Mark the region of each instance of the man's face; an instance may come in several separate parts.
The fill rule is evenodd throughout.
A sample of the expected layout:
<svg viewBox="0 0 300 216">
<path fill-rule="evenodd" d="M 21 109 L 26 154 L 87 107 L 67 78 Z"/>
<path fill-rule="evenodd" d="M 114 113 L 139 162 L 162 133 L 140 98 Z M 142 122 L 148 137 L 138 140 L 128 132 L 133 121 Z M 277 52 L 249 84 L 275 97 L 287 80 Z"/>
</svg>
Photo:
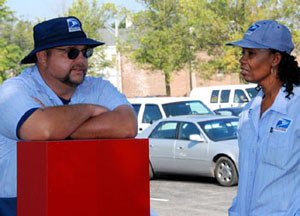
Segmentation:
<svg viewBox="0 0 300 216">
<path fill-rule="evenodd" d="M 46 68 L 47 77 L 50 78 L 50 83 L 52 79 L 53 80 L 63 83 L 71 87 L 75 87 L 82 83 L 84 79 L 87 72 L 88 67 L 88 63 L 86 55 L 84 56 L 86 52 L 86 46 L 64 46 L 60 47 L 53 48 L 48 51 L 47 59 Z"/>
</svg>

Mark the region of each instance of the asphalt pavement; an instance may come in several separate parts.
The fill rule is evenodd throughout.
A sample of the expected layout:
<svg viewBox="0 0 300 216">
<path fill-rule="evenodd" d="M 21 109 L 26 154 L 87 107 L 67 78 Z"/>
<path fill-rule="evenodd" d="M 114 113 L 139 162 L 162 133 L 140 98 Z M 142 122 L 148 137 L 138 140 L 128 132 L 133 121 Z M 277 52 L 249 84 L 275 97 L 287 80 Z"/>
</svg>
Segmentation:
<svg viewBox="0 0 300 216">
<path fill-rule="evenodd" d="M 237 186 L 231 187 L 225 187 L 221 186 L 212 178 L 195 177 L 177 176 L 162 176 L 158 178 L 150 181 L 150 200 L 151 208 L 160 216 L 228 216 L 228 209 L 231 205 L 232 199 L 236 196 Z"/>
</svg>

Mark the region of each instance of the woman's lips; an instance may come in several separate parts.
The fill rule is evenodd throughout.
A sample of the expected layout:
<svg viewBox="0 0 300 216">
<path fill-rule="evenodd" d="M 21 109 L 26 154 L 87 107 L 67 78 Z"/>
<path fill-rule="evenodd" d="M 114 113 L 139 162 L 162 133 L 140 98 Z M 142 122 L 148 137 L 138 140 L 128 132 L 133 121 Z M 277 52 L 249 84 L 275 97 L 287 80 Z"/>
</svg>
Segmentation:
<svg viewBox="0 0 300 216">
<path fill-rule="evenodd" d="M 240 71 L 241 75 L 245 75 L 249 73 L 248 72 L 246 69 L 242 68 L 241 69 L 241 73 Z"/>
</svg>

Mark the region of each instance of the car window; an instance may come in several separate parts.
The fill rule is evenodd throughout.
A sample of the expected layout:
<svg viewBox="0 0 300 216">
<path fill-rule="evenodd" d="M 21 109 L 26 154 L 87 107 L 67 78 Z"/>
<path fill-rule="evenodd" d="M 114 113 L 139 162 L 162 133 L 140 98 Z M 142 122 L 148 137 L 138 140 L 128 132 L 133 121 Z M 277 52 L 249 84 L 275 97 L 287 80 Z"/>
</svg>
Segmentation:
<svg viewBox="0 0 300 216">
<path fill-rule="evenodd" d="M 177 124 L 179 123 L 175 122 L 162 122 L 160 123 L 159 123 L 150 135 L 149 138 L 169 139 L 175 139 L 176 135 Z"/>
<path fill-rule="evenodd" d="M 220 102 L 223 103 L 228 103 L 229 101 L 230 90 L 222 90 L 221 94 L 221 98 Z"/>
<path fill-rule="evenodd" d="M 255 97 L 257 95 L 258 91 L 254 88 L 246 88 L 246 90 L 251 99 Z"/>
<path fill-rule="evenodd" d="M 236 119 L 222 119 L 199 122 L 200 127 L 202 128 L 205 133 L 211 140 L 216 141 L 231 139 L 236 139 L 237 137 L 236 132 L 238 123 L 238 119 L 234 118 Z"/>
<path fill-rule="evenodd" d="M 142 123 L 153 123 L 153 121 L 158 120 L 162 118 L 162 115 L 160 111 L 158 106 L 154 104 L 147 104 L 145 107 L 144 113 L 142 121 Z"/>
<path fill-rule="evenodd" d="M 217 103 L 218 101 L 219 94 L 219 90 L 213 90 L 211 96 L 210 102 L 213 103 Z"/>
<path fill-rule="evenodd" d="M 207 107 L 200 101 L 184 101 L 182 102 L 175 102 L 164 104 L 162 105 L 163 109 L 164 110 L 167 117 L 182 115 L 199 114 L 213 114 L 211 110 Z"/>
<path fill-rule="evenodd" d="M 239 89 L 236 89 L 234 93 L 234 102 L 237 103 L 243 103 L 248 102 L 248 100 L 243 90 Z"/>
<path fill-rule="evenodd" d="M 140 111 L 141 104 L 132 104 L 133 107 L 137 115 L 139 114 L 139 109 Z"/>
<path fill-rule="evenodd" d="M 198 134 L 199 135 L 200 133 L 199 129 L 197 127 L 194 123 L 183 122 L 183 124 L 182 122 L 179 128 L 179 139 L 184 140 L 189 140 L 190 135 L 194 134 Z"/>
</svg>

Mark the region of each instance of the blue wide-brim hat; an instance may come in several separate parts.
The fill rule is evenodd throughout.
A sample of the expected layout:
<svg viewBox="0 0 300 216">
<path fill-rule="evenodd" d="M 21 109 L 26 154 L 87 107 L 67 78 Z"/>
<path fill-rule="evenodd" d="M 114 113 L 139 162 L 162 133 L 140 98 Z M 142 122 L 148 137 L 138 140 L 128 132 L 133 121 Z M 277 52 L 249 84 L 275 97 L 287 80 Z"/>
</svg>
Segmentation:
<svg viewBox="0 0 300 216">
<path fill-rule="evenodd" d="M 257 22 L 250 26 L 248 30 L 246 31 L 242 40 L 237 41 L 225 44 L 230 45 L 237 46 L 245 48 L 256 48 L 269 49 L 273 49 L 290 54 L 294 48 L 294 45 L 292 41 L 292 36 L 290 30 L 284 25 L 272 20 L 263 20 Z"/>
<path fill-rule="evenodd" d="M 34 26 L 34 48 L 21 62 L 21 64 L 36 63 L 36 53 L 43 50 L 49 49 L 54 47 L 74 45 L 86 45 L 90 47 L 94 47 L 105 44 L 104 43 L 88 38 L 87 37 L 82 28 L 81 22 L 78 18 L 70 16 L 71 17 L 64 17 L 56 18 L 42 22 Z"/>
</svg>

